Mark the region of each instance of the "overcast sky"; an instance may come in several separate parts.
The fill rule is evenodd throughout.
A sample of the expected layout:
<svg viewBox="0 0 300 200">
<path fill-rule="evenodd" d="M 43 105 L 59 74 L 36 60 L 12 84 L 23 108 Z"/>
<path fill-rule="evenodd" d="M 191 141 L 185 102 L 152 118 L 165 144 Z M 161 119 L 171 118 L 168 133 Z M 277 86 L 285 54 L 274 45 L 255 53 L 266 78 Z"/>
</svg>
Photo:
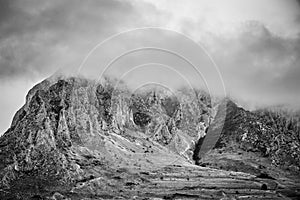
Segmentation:
<svg viewBox="0 0 300 200">
<path fill-rule="evenodd" d="M 87 71 L 95 66 L 99 74 L 104 67 L 103 63 L 131 49 L 148 46 L 154 46 L 169 50 L 169 52 L 156 51 L 129 55 L 121 61 L 115 64 L 111 71 L 134 82 L 143 81 L 137 78 L 132 71 L 139 71 L 138 76 L 142 74 L 151 81 L 151 77 L 156 77 L 155 81 L 165 81 L 167 75 L 169 80 L 178 83 L 180 78 L 184 81 L 197 79 L 191 65 L 178 60 L 180 54 L 200 66 L 200 70 L 207 79 L 209 87 L 214 91 L 214 82 L 220 77 L 212 78 L 217 74 L 214 68 L 218 67 L 228 93 L 238 99 L 253 105 L 258 104 L 272 105 L 277 104 L 288 104 L 294 106 L 300 106 L 300 2 L 295 0 L 151 0 L 125 0 L 121 1 L 111 0 L 18 0 L 0 0 L 0 87 L 1 91 L 0 106 L 0 133 L 5 131 L 9 126 L 14 113 L 24 104 L 25 95 L 32 86 L 62 68 L 78 68 L 86 56 L 98 43 L 115 34 L 125 31 L 143 27 L 162 27 L 160 31 L 136 31 L 124 34 L 102 46 L 102 50 L 96 51 L 83 68 Z M 151 64 L 129 71 L 135 66 L 153 62 L 162 64 Z M 171 51 L 180 53 L 175 58 L 169 55 Z M 163 29 L 177 31 L 173 33 L 167 33 Z M 183 35 L 190 37 L 193 41 L 187 40 Z M 196 43 L 203 47 L 198 49 Z"/>
</svg>

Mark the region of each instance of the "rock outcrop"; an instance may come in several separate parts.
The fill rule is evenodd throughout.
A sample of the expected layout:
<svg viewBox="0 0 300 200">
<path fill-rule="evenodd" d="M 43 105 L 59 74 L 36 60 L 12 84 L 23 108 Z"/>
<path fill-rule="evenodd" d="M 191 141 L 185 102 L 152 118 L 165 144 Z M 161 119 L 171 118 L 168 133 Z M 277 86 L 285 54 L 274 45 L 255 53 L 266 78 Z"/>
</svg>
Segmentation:
<svg viewBox="0 0 300 200">
<path fill-rule="evenodd" d="M 249 152 L 255 152 L 264 157 L 268 157 L 274 165 L 289 169 L 295 171 L 300 171 L 300 138 L 299 123 L 295 120 L 290 119 L 283 115 L 266 110 L 258 110 L 254 112 L 247 111 L 233 103 L 231 100 L 225 100 L 226 106 L 223 106 L 224 109 L 219 109 L 216 119 L 210 126 L 208 132 L 212 135 L 217 134 L 214 147 L 217 149 L 221 148 L 228 149 L 238 149 Z M 223 124 L 219 123 L 217 119 L 222 115 L 226 116 Z M 204 140 L 204 144 L 208 141 Z M 222 129 L 220 131 L 214 131 Z"/>
<path fill-rule="evenodd" d="M 33 87 L 27 95 L 25 104 L 15 115 L 10 128 L 0 138 L 0 199 L 7 199 L 235 199 L 247 197 L 265 199 L 280 199 L 297 196 L 298 182 L 286 174 L 269 180 L 248 171 L 236 172 L 230 168 L 224 170 L 215 165 L 210 156 L 217 150 L 208 151 L 212 148 L 223 149 L 224 155 L 228 155 L 227 149 L 234 146 L 242 152 L 252 148 L 261 152 L 267 152 L 258 141 L 265 140 L 261 135 L 262 128 L 251 134 L 252 115 L 230 102 L 219 104 L 215 102 L 203 91 L 194 91 L 178 90 L 176 94 L 170 94 L 166 91 L 156 90 L 132 94 L 125 86 L 114 88 L 114 82 L 108 81 L 102 84 L 81 78 L 52 77 Z M 210 168 L 195 165 L 195 161 L 202 166 L 205 161 Z M 224 118 L 224 127 L 220 128 L 222 122 Z M 236 141 L 240 146 L 232 145 Z"/>
</svg>

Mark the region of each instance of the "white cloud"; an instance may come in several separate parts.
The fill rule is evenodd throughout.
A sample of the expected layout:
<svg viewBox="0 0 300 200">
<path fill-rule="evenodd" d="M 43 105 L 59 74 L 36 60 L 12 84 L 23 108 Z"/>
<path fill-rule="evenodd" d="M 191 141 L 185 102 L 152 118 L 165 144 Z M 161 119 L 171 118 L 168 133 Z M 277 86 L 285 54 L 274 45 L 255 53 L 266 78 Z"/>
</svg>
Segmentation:
<svg viewBox="0 0 300 200">
<path fill-rule="evenodd" d="M 300 29 L 300 24 L 296 21 L 299 16 L 299 7 L 296 1 L 268 0 L 242 0 L 244 1 L 236 0 L 229 0 L 225 1 L 221 0 L 191 0 L 187 1 L 177 0 L 143 0 L 143 1 L 155 6 L 157 10 L 163 13 L 168 13 L 168 24 L 164 25 L 175 28 L 178 27 L 185 27 L 183 23 L 193 23 L 198 26 L 197 31 L 201 33 L 201 31 L 210 31 L 216 34 L 231 31 L 237 27 L 234 26 L 249 20 L 254 21 L 259 21 L 265 25 L 268 29 L 277 34 L 287 36 L 292 36 L 299 33 Z"/>
</svg>

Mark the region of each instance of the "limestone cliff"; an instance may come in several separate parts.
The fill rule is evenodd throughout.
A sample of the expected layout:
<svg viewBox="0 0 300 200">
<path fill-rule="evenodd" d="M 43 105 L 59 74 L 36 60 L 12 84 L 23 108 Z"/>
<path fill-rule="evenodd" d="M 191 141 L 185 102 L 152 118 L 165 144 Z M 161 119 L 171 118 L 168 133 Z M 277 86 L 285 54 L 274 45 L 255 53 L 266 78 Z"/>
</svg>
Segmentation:
<svg viewBox="0 0 300 200">
<path fill-rule="evenodd" d="M 281 181 L 267 180 L 250 173 L 219 170 L 195 165 L 195 160 L 200 165 L 205 159 L 205 155 L 211 155 L 209 150 L 213 148 L 229 147 L 230 141 L 240 141 L 233 139 L 242 137 L 243 141 L 253 140 L 254 134 L 244 133 L 249 124 L 244 123 L 243 119 L 250 123 L 247 112 L 242 110 L 238 111 L 234 104 L 223 103 L 219 104 L 213 101 L 207 93 L 197 90 L 179 90 L 174 94 L 161 90 L 154 89 L 150 91 L 133 93 L 123 85 L 116 88 L 114 81 L 108 80 L 101 84 L 94 81 L 81 78 L 52 77 L 42 82 L 31 89 L 26 98 L 26 103 L 16 114 L 9 129 L 0 137 L 0 199 L 167 199 L 209 199 L 236 198 L 247 195 L 256 198 L 263 198 L 280 199 L 285 198 L 286 192 L 276 193 L 281 190 L 292 191 L 293 196 L 297 195 L 295 191 L 299 184 L 293 179 L 288 179 L 292 184 L 286 185 Z M 241 150 L 248 148 L 258 148 L 262 145 L 242 143 Z M 219 126 L 225 119 L 224 129 Z M 241 125 L 246 126 L 242 130 L 238 129 Z M 243 113 L 239 116 L 231 113 Z"/>
</svg>

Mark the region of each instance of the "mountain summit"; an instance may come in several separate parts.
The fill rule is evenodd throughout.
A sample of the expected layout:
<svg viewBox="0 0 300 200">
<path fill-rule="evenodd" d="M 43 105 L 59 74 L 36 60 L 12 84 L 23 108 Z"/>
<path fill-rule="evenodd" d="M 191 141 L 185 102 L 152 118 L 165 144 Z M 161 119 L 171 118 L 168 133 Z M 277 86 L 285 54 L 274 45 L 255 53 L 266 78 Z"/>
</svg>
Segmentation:
<svg viewBox="0 0 300 200">
<path fill-rule="evenodd" d="M 82 78 L 53 77 L 45 80 L 31 89 L 27 95 L 25 105 L 15 114 L 11 126 L 0 138 L 0 199 L 237 199 L 247 197 L 257 199 L 286 199 L 299 197 L 300 138 L 299 131 L 299 124 L 296 118 L 289 119 L 285 116 L 266 111 L 249 112 L 239 107 L 230 100 L 216 100 L 203 91 L 180 89 L 174 93 L 155 88 L 134 92 L 112 80 L 100 83 Z"/>
</svg>

